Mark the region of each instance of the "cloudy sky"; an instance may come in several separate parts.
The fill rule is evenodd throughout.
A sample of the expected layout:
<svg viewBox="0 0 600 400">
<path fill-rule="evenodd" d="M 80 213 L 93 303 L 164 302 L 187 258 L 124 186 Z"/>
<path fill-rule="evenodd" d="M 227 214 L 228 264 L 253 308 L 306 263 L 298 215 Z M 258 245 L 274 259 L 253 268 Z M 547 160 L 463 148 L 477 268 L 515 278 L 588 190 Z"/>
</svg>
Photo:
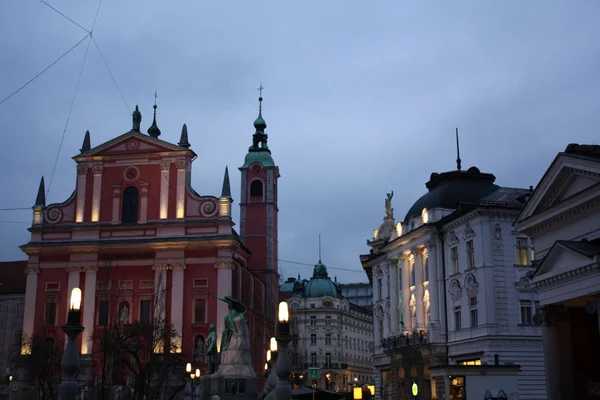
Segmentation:
<svg viewBox="0 0 600 400">
<path fill-rule="evenodd" d="M 365 281 L 358 257 L 368 251 L 366 241 L 383 219 L 385 193 L 394 190 L 396 217 L 401 220 L 414 201 L 424 193 L 429 174 L 455 168 L 454 127 L 460 127 L 462 164 L 496 174 L 499 185 L 517 187 L 535 186 L 555 155 L 571 142 L 592 143 L 598 140 L 600 117 L 600 0 L 556 1 L 364 1 L 336 0 L 297 2 L 278 1 L 209 1 L 103 0 L 92 35 L 25 88 L 0 105 L 0 130 L 2 137 L 0 217 L 0 261 L 25 259 L 18 246 L 27 242 L 32 210 L 5 210 L 31 207 L 42 174 L 48 186 L 58 154 L 56 169 L 49 189 L 48 202 L 62 202 L 74 191 L 76 171 L 71 157 L 77 153 L 87 128 L 95 146 L 129 130 L 133 106 L 139 104 L 143 115 L 142 128 L 145 132 L 150 123 L 155 89 L 158 93 L 158 123 L 164 140 L 177 142 L 183 122 L 188 125 L 192 147 L 199 156 L 194 165 L 192 184 L 200 194 L 219 194 L 225 165 L 230 167 L 235 200 L 239 199 L 239 167 L 251 142 L 260 82 L 265 86 L 263 110 L 273 156 L 280 167 L 280 258 L 313 265 L 318 259 L 318 233 L 322 235 L 323 260 L 340 281 Z M 50 8 L 47 3 L 91 31 L 99 2 L 67 0 L 1 2 L 0 20 L 0 102 L 84 38 L 88 33 Z M 312 267 L 280 262 L 283 276 L 312 274 Z"/>
</svg>

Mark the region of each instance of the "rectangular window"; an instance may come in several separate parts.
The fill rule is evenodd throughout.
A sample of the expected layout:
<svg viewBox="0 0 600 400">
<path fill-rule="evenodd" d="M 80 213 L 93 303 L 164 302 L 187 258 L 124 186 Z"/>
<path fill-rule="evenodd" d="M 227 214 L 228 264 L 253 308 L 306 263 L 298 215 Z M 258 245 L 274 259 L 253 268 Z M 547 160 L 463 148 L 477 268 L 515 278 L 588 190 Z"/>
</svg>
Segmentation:
<svg viewBox="0 0 600 400">
<path fill-rule="evenodd" d="M 193 287 L 195 288 L 204 287 L 208 287 L 208 279 L 204 278 L 198 278 L 194 279 Z"/>
<path fill-rule="evenodd" d="M 470 240 L 466 242 L 467 256 L 467 268 L 470 269 L 475 267 L 475 257 L 473 240 Z"/>
<path fill-rule="evenodd" d="M 331 368 L 332 363 L 331 354 L 332 353 L 326 353 L 325 358 L 326 368 Z"/>
<path fill-rule="evenodd" d="M 326 325 L 331 325 L 331 316 L 327 316 L 326 315 L 325 320 Z"/>
<path fill-rule="evenodd" d="M 313 309 L 315 308 L 315 304 L 313 302 L 311 305 L 310 303 L 310 308 L 314 308 Z"/>
<path fill-rule="evenodd" d="M 122 290 L 132 290 L 133 288 L 133 281 L 131 280 L 128 280 L 124 281 L 119 281 L 119 289 Z"/>
<path fill-rule="evenodd" d="M 470 309 L 470 318 L 471 328 L 476 328 L 478 325 L 478 312 L 477 308 L 474 308 Z"/>
<path fill-rule="evenodd" d="M 459 265 L 458 250 L 458 246 L 457 248 L 456 246 L 451 248 L 451 258 L 452 274 L 457 274 L 459 271 Z"/>
<path fill-rule="evenodd" d="M 97 282 L 97 290 L 102 291 L 110 290 L 112 285 L 111 286 L 112 281 L 101 281 Z"/>
<path fill-rule="evenodd" d="M 109 302 L 104 300 L 103 300 L 99 302 L 98 311 L 98 325 L 103 326 L 107 326 L 108 324 L 109 312 Z"/>
<path fill-rule="evenodd" d="M 60 283 L 56 282 L 46 282 L 46 291 L 60 291 Z"/>
<path fill-rule="evenodd" d="M 310 337 L 310 344 L 312 345 L 316 345 L 317 343 L 317 339 L 316 334 L 311 334 Z"/>
<path fill-rule="evenodd" d="M 152 303 L 151 300 L 142 300 L 140 303 L 140 322 L 142 323 L 149 324 L 151 320 L 151 307 Z"/>
<path fill-rule="evenodd" d="M 310 353 L 310 362 L 311 366 L 316 366 L 317 364 L 317 353 Z"/>
<path fill-rule="evenodd" d="M 152 280 L 140 280 L 139 284 L 139 288 L 143 290 L 153 289 L 154 285 L 154 281 Z"/>
<path fill-rule="evenodd" d="M 314 316 L 310 316 L 310 324 L 311 326 L 315 326 L 316 324 L 316 316 L 312 315 Z"/>
<path fill-rule="evenodd" d="M 521 320 L 521 324 L 526 325 L 530 325 L 533 323 L 532 319 L 533 311 L 532 302 L 530 301 L 521 301 L 520 304 Z"/>
<path fill-rule="evenodd" d="M 481 360 L 480 359 L 476 359 L 472 360 L 459 361 L 458 364 L 458 365 L 471 366 L 478 366 L 482 365 Z"/>
<path fill-rule="evenodd" d="M 461 328 L 461 308 L 460 306 L 456 306 L 454 309 L 454 314 L 455 330 L 460 330 Z"/>
<path fill-rule="evenodd" d="M 199 323 L 205 323 L 206 321 L 206 303 L 205 299 L 199 298 L 198 298 L 194 300 L 194 323 L 198 324 Z"/>
<path fill-rule="evenodd" d="M 45 307 L 45 322 L 46 326 L 51 327 L 52 327 L 56 326 L 57 308 L 57 303 L 53 300 L 47 300 Z"/>
<path fill-rule="evenodd" d="M 328 332 L 325 336 L 325 344 L 327 345 L 331 345 L 331 334 L 329 333 Z"/>
<path fill-rule="evenodd" d="M 382 300 L 383 297 L 382 292 L 382 279 L 380 278 L 378 278 L 377 282 L 378 300 Z"/>
<path fill-rule="evenodd" d="M 423 259 L 423 278 L 425 282 L 429 281 L 429 270 L 428 261 L 429 257 L 428 256 L 424 256 Z"/>
<path fill-rule="evenodd" d="M 528 239 L 523 237 L 517 237 L 516 240 L 517 261 L 517 265 L 528 265 L 527 255 L 528 245 Z"/>
</svg>

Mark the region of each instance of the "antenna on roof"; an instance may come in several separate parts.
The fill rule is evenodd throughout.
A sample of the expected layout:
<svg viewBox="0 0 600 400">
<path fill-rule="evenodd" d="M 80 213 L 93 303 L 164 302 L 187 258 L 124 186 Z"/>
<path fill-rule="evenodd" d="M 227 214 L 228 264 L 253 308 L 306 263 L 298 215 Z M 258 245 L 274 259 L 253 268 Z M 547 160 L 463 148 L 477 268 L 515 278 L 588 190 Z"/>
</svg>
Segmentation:
<svg viewBox="0 0 600 400">
<path fill-rule="evenodd" d="M 456 128 L 456 139 L 457 157 L 456 161 L 457 163 L 457 168 L 460 172 L 461 168 L 461 164 L 460 153 L 459 143 L 458 128 Z"/>
<path fill-rule="evenodd" d="M 321 236 L 319 233 L 318 240 L 318 244 L 319 258 L 319 262 L 321 262 Z"/>
</svg>

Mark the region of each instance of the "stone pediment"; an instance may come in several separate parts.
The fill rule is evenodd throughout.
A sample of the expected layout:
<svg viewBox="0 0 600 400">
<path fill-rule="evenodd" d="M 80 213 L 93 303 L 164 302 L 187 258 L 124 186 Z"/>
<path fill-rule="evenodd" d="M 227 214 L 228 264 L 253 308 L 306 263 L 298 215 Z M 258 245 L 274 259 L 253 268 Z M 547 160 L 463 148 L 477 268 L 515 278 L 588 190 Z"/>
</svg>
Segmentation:
<svg viewBox="0 0 600 400">
<path fill-rule="evenodd" d="M 564 153 L 560 153 L 556 158 L 538 184 L 535 190 L 526 205 L 521 212 L 516 221 L 517 226 L 521 224 L 529 218 L 543 213 L 547 210 L 561 208 L 561 204 L 567 204 L 569 200 L 576 198 L 578 195 L 582 195 L 592 187 L 600 187 L 600 160 L 594 160 L 587 158 L 583 158 Z"/>
<path fill-rule="evenodd" d="M 82 157 L 113 156 L 118 156 L 130 154 L 136 154 L 170 152 L 190 151 L 188 149 L 151 137 L 135 131 L 131 131 L 93 148 L 73 158 L 77 158 Z"/>
<path fill-rule="evenodd" d="M 553 246 L 541 263 L 534 275 L 533 281 L 539 281 L 580 269 L 597 261 L 600 253 L 600 248 L 596 245 L 587 242 L 573 241 L 557 241 Z"/>
</svg>

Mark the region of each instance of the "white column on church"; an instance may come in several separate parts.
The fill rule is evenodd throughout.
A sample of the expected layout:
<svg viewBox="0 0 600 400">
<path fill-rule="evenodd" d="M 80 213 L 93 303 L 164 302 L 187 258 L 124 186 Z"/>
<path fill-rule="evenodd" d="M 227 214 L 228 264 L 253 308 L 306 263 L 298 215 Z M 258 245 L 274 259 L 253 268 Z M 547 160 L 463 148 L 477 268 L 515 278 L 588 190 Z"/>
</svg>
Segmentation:
<svg viewBox="0 0 600 400">
<path fill-rule="evenodd" d="M 140 212 L 139 219 L 140 223 L 146 223 L 147 221 L 148 199 L 148 195 L 149 191 L 148 188 L 148 184 L 140 184 L 141 188 L 140 197 Z"/>
<path fill-rule="evenodd" d="M 176 353 L 181 353 L 182 345 L 183 312 L 184 282 L 184 275 L 186 267 L 185 263 L 177 263 L 172 265 L 172 279 L 171 302 L 171 322 L 175 331 L 179 334 L 175 340 L 174 347 Z"/>
<path fill-rule="evenodd" d="M 222 298 L 232 294 L 232 276 L 233 266 L 230 261 L 222 261 L 215 264 L 215 268 L 217 268 L 217 297 Z M 228 305 L 221 301 L 217 301 L 217 327 L 216 325 L 217 332 L 223 332 L 224 324 L 224 318 L 229 314 Z M 221 338 L 220 334 L 217 338 L 217 348 L 220 352 Z"/>
<path fill-rule="evenodd" d="M 163 321 L 166 317 L 166 289 L 167 271 L 170 267 L 169 264 L 156 264 L 152 267 L 155 272 L 155 279 L 154 286 L 155 284 L 154 307 L 153 318 L 157 321 Z M 155 353 L 162 353 L 164 349 L 164 343 L 158 343 L 154 350 Z"/>
<path fill-rule="evenodd" d="M 161 161 L 160 164 L 161 173 L 160 196 L 160 219 L 168 219 L 169 193 L 169 182 L 170 176 L 171 161 Z"/>
<path fill-rule="evenodd" d="M 391 291 L 390 296 L 391 328 L 391 334 L 393 335 L 398 334 L 399 328 L 399 321 L 398 319 L 400 310 L 398 310 L 398 296 L 399 292 L 398 287 L 398 264 L 399 260 L 396 258 L 391 261 L 391 269 L 390 276 L 391 282 L 390 289 Z"/>
<path fill-rule="evenodd" d="M 404 330 L 408 331 L 412 330 L 412 319 L 410 307 L 410 261 L 409 254 L 404 254 L 402 258 L 404 265 L 402 269 L 402 280 L 403 308 Z"/>
<path fill-rule="evenodd" d="M 92 210 L 91 217 L 91 222 L 98 222 L 99 218 L 101 199 L 102 175 L 104 167 L 100 165 L 93 165 L 92 169 L 94 177 L 93 184 Z"/>
<path fill-rule="evenodd" d="M 84 220 L 85 203 L 86 187 L 88 166 L 82 165 L 77 167 L 77 181 L 76 204 L 76 209 L 75 222 L 80 223 Z"/>
<path fill-rule="evenodd" d="M 176 212 L 176 218 L 180 219 L 184 218 L 185 202 L 186 175 L 187 162 L 186 160 L 176 160 L 177 178 L 177 185 Z"/>
<path fill-rule="evenodd" d="M 26 288 L 24 310 L 24 315 L 27 317 L 23 319 L 22 342 L 21 354 L 26 355 L 31 354 L 31 349 L 28 342 L 29 338 L 34 332 L 34 322 L 36 319 L 36 306 L 38 275 L 40 273 L 40 269 L 37 265 L 29 264 L 25 271 L 27 273 L 26 284 Z"/>
<path fill-rule="evenodd" d="M 413 252 L 415 259 L 415 287 L 416 309 L 416 319 L 417 329 L 421 329 L 425 327 L 424 306 L 423 300 L 424 296 L 423 273 L 423 257 L 422 248 L 414 249 Z"/>
<path fill-rule="evenodd" d="M 121 199 L 121 185 L 117 185 L 113 186 L 113 191 L 112 195 L 113 199 L 112 212 L 112 222 L 113 224 L 117 224 L 119 223 L 121 207 L 120 201 Z"/>
<path fill-rule="evenodd" d="M 85 335 L 83 335 L 81 353 L 84 354 L 92 354 L 93 346 L 93 340 L 95 316 L 96 299 L 97 275 L 98 267 L 94 266 L 84 267 L 85 277 L 85 285 L 83 295 L 83 323 Z"/>
</svg>

